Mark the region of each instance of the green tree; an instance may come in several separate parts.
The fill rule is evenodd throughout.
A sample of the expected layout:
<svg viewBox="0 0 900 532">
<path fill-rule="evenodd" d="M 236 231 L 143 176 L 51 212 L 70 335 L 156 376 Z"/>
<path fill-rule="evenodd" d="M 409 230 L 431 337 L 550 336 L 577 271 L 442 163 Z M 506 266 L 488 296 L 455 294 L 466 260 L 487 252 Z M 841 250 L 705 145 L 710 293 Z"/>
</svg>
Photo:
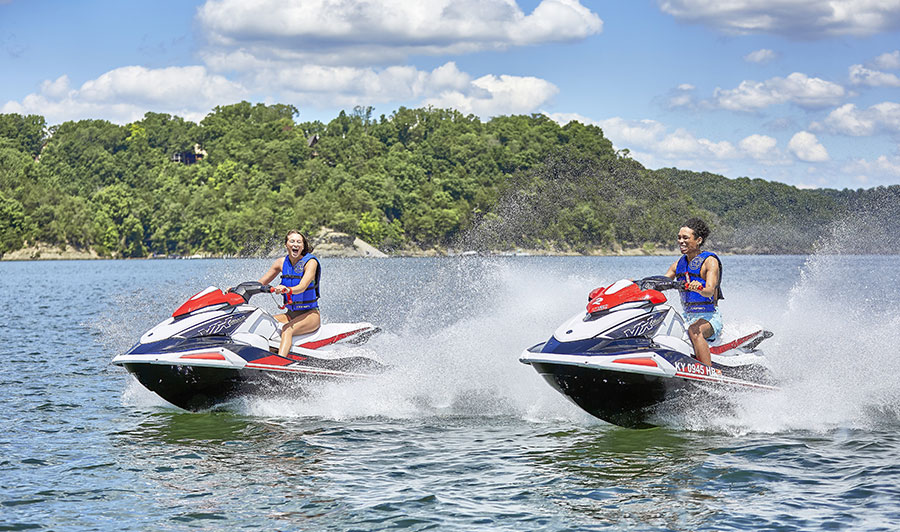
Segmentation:
<svg viewBox="0 0 900 532">
<path fill-rule="evenodd" d="M 21 236 L 24 232 L 25 218 L 25 213 L 22 205 L 14 199 L 8 198 L 0 190 L 0 258 L 4 254 L 10 251 L 14 251 L 22 247 L 22 240 Z"/>
<path fill-rule="evenodd" d="M 6 139 L 12 142 L 12 147 L 18 151 L 26 154 L 33 159 L 37 158 L 40 154 L 48 135 L 48 131 L 44 117 L 38 115 L 0 114 L 0 139 Z"/>
</svg>

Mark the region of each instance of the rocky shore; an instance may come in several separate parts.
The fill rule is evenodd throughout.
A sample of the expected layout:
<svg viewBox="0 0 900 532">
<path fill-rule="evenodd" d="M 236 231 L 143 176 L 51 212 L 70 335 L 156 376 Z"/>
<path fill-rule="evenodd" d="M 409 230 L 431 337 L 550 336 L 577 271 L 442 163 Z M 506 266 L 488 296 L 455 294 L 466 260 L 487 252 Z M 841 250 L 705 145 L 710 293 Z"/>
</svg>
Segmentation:
<svg viewBox="0 0 900 532">
<path fill-rule="evenodd" d="M 59 246 L 53 246 L 42 243 L 38 243 L 33 245 L 29 245 L 18 250 L 9 252 L 0 256 L 0 260 L 7 261 L 50 260 L 82 260 L 99 259 L 103 258 L 95 251 L 91 249 L 86 250 L 67 245 L 63 247 Z"/>
<path fill-rule="evenodd" d="M 311 237 L 316 255 L 324 257 L 359 257 L 382 258 L 389 256 L 370 244 L 357 237 L 326 228 L 322 228 L 315 236 Z M 275 255 L 285 254 L 283 246 L 278 246 Z"/>
</svg>

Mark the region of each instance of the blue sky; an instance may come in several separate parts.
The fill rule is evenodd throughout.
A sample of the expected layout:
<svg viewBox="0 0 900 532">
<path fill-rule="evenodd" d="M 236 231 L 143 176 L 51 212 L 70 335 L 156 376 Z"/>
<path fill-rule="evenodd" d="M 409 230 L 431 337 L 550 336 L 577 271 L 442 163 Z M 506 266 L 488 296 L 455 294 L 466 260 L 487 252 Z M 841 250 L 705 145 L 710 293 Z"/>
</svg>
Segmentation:
<svg viewBox="0 0 900 532">
<path fill-rule="evenodd" d="M 673 167 L 782 182 L 800 187 L 863 188 L 900 183 L 900 0 L 417 0 L 0 0 L 0 113 L 42 114 L 50 124 L 96 117 L 123 124 L 141 118 L 146 111 L 169 113 L 199 122 L 214 106 L 241 101 L 294 104 L 300 111 L 299 120 L 330 120 L 341 110 L 363 105 L 388 116 L 401 105 L 451 107 L 489 119 L 493 115 L 543 113 L 562 123 L 575 119 L 600 126 L 613 143 L 649 168 Z"/>
</svg>

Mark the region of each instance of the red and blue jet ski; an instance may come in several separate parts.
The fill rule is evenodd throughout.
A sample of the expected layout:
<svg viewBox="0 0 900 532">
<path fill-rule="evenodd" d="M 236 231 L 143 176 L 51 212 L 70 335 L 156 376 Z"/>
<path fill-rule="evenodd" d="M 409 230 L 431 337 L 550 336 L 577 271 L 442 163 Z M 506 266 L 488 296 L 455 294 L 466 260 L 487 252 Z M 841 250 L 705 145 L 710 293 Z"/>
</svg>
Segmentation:
<svg viewBox="0 0 900 532">
<path fill-rule="evenodd" d="M 706 387 L 721 387 L 737 389 L 775 390 L 775 380 L 758 345 L 773 335 L 770 331 L 760 330 L 730 341 L 721 341 L 710 346 L 712 365 L 703 364 L 694 357 L 683 317 L 669 305 L 662 290 L 683 289 L 682 283 L 663 276 L 653 276 L 638 281 L 622 280 L 591 292 L 585 312 L 580 312 L 558 327 L 551 338 L 524 351 L 518 360 L 530 365 L 553 387 L 587 412 L 609 423 L 632 428 L 653 427 L 652 418 L 658 405 Z"/>
<path fill-rule="evenodd" d="M 146 332 L 132 348 L 112 360 L 113 364 L 124 367 L 145 387 L 172 404 L 187 410 L 204 410 L 240 397 L 278 393 L 301 393 L 317 383 L 370 378 L 384 371 L 387 367 L 373 356 L 353 347 L 364 343 L 381 330 L 368 322 L 323 324 L 316 332 L 294 337 L 290 352 L 284 357 L 278 355 L 281 326 L 269 312 L 248 303 L 253 295 L 273 292 L 272 287 L 255 282 L 245 282 L 226 292 L 213 286 L 194 295 L 165 320 Z"/>
</svg>

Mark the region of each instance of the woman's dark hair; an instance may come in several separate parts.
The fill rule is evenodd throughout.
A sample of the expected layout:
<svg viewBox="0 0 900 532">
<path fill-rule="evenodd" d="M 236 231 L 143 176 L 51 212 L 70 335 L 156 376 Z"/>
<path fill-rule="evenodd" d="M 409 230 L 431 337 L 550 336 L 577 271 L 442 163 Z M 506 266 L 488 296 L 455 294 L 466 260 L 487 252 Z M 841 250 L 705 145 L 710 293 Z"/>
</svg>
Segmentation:
<svg viewBox="0 0 900 532">
<path fill-rule="evenodd" d="M 313 247 L 308 238 L 304 234 L 297 230 L 290 230 L 285 237 L 285 243 L 286 245 L 291 235 L 295 234 L 299 235 L 302 239 L 304 244 L 300 255 L 305 255 L 313 251 Z"/>
<path fill-rule="evenodd" d="M 698 218 L 691 218 L 684 223 L 682 227 L 688 227 L 693 231 L 696 237 L 702 238 L 700 244 L 701 248 L 705 243 L 710 233 L 710 229 L 704 221 Z"/>
</svg>

